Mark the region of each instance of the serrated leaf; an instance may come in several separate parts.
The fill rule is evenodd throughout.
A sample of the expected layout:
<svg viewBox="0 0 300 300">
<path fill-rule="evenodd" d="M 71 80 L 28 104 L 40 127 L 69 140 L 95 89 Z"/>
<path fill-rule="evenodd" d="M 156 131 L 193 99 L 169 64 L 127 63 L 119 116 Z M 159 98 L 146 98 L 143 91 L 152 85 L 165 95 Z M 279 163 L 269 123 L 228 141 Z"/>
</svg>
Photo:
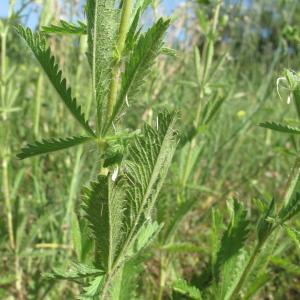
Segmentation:
<svg viewBox="0 0 300 300">
<path fill-rule="evenodd" d="M 125 70 L 122 74 L 122 79 L 121 88 L 109 125 L 115 118 L 123 108 L 126 101 L 130 103 L 133 100 L 140 90 L 148 74 L 150 69 L 154 63 L 157 56 L 158 56 L 163 45 L 163 37 L 170 24 L 170 20 L 165 20 L 161 18 L 144 34 L 140 36 L 129 58 L 125 65 Z"/>
<path fill-rule="evenodd" d="M 161 53 L 168 56 L 175 57 L 176 57 L 177 53 L 178 52 L 174 49 L 166 47 L 162 47 L 161 49 Z"/>
<path fill-rule="evenodd" d="M 273 198 L 270 202 L 268 207 L 261 218 L 258 224 L 257 229 L 257 233 L 258 239 L 261 243 L 262 242 L 269 236 L 272 231 L 274 227 L 274 225 L 269 219 L 274 217 L 275 211 L 275 198 Z"/>
<path fill-rule="evenodd" d="M 284 226 L 284 227 L 286 231 L 290 237 L 295 243 L 300 249 L 300 232 L 294 228 L 289 227 L 285 225 Z"/>
<path fill-rule="evenodd" d="M 89 141 L 91 141 L 92 137 L 86 137 L 80 136 L 82 137 L 74 137 L 53 139 L 47 140 L 37 141 L 32 144 L 29 144 L 25 147 L 21 149 L 21 153 L 17 154 L 18 159 L 23 159 L 34 156 L 44 154 L 61 150 L 76 146 L 85 143 Z"/>
<path fill-rule="evenodd" d="M 265 123 L 260 123 L 259 126 L 269 129 L 281 132 L 292 134 L 300 134 L 300 128 L 292 126 L 285 124 L 278 123 L 272 122 L 263 122 Z"/>
<path fill-rule="evenodd" d="M 55 59 L 52 55 L 49 47 L 46 47 L 46 42 L 44 36 L 38 33 L 33 33 L 29 28 L 25 28 L 20 25 L 17 25 L 16 29 L 19 35 L 24 39 L 28 46 L 32 51 L 34 55 L 40 64 L 58 94 L 65 105 L 73 116 L 86 132 L 91 136 L 96 136 L 86 120 L 81 108 L 77 103 L 77 99 L 72 97 L 71 88 L 67 87 L 66 79 L 63 78 L 62 73 L 59 69 L 58 65 L 55 61 Z"/>
<path fill-rule="evenodd" d="M 87 25 L 80 21 L 77 22 L 77 24 L 70 23 L 66 21 L 62 20 L 60 20 L 60 24 L 56 25 L 52 24 L 48 26 L 42 26 L 42 30 L 44 33 L 51 34 L 74 35 L 82 35 L 87 34 Z"/>
<path fill-rule="evenodd" d="M 198 300 L 202 300 L 201 292 L 195 287 L 190 285 L 183 279 L 178 279 L 173 285 L 173 290 L 189 298 L 189 299 Z"/>
<path fill-rule="evenodd" d="M 54 268 L 52 272 L 43 274 L 44 277 L 48 279 L 72 280 L 80 279 L 85 278 L 92 276 L 103 274 L 103 270 L 97 269 L 91 266 L 85 265 L 84 264 L 72 263 L 69 269 L 68 270 L 64 270 L 60 268 Z"/>
<path fill-rule="evenodd" d="M 127 158 L 124 166 L 126 171 L 125 176 L 128 186 L 126 193 L 127 213 L 128 228 L 136 227 L 139 223 L 143 224 L 143 220 L 149 218 L 165 178 L 176 147 L 176 133 L 173 128 L 176 118 L 175 114 L 162 113 L 158 115 L 156 129 L 146 124 L 143 130 L 142 137 L 136 136 L 133 142 L 129 145 Z"/>
<path fill-rule="evenodd" d="M 100 267 L 107 271 L 112 266 L 114 259 L 117 254 L 119 244 L 122 239 L 123 223 L 122 225 L 123 213 L 123 205 L 124 197 L 123 190 L 121 186 L 122 182 L 120 181 L 114 183 L 109 176 L 99 176 L 97 181 L 92 183 L 90 188 L 85 188 L 83 198 L 83 208 L 86 214 L 86 219 L 87 219 L 96 243 L 96 253 L 97 251 L 96 260 L 97 258 L 96 264 L 102 266 Z"/>
<path fill-rule="evenodd" d="M 218 284 L 218 288 L 219 298 L 216 299 L 228 300 L 233 298 L 231 298 L 231 297 L 234 290 L 241 277 L 246 264 L 247 264 L 247 254 L 246 252 L 243 248 L 242 250 L 233 256 L 232 256 L 225 261 L 222 267 L 222 272 L 221 276 L 220 281 Z"/>
<path fill-rule="evenodd" d="M 244 208 L 242 204 L 234 200 L 232 209 L 232 213 L 231 220 L 221 240 L 221 245 L 217 255 L 216 262 L 214 268 L 214 273 L 217 275 L 219 271 L 223 264 L 232 257 L 238 254 L 243 247 L 248 236 L 249 232 L 249 221 L 247 218 L 247 212 Z"/>
<path fill-rule="evenodd" d="M 279 215 L 279 217 L 282 223 L 283 223 L 289 220 L 294 217 L 294 216 L 300 212 L 300 193 L 297 192 L 284 207 L 280 210 Z"/>
<path fill-rule="evenodd" d="M 271 261 L 271 263 L 278 267 L 282 268 L 283 269 L 287 272 L 294 275 L 299 276 L 300 276 L 300 268 L 299 266 L 292 263 L 289 260 L 278 257 L 272 257 L 270 261 Z"/>
<path fill-rule="evenodd" d="M 160 225 L 156 222 L 152 223 L 144 223 L 138 231 L 134 240 L 132 241 L 127 253 L 130 257 L 132 257 L 150 245 L 161 230 L 163 226 L 163 224 Z"/>
<path fill-rule="evenodd" d="M 84 292 L 80 295 L 79 299 L 84 300 L 95 300 L 99 298 L 99 294 L 101 289 L 103 278 L 103 276 L 96 276 L 89 284 L 89 285 L 83 288 Z"/>
<path fill-rule="evenodd" d="M 262 274 L 258 276 L 257 276 L 253 282 L 251 284 L 247 290 L 246 294 L 243 298 L 243 300 L 250 300 L 270 279 L 270 275 L 268 274 Z"/>
</svg>

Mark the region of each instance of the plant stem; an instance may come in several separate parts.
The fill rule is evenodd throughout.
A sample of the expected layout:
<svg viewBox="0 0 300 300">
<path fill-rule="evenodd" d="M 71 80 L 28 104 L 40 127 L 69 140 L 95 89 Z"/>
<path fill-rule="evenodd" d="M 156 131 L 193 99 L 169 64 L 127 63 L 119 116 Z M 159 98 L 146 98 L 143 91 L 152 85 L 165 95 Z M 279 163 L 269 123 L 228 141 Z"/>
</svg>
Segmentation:
<svg viewBox="0 0 300 300">
<path fill-rule="evenodd" d="M 234 300 L 238 297 L 243 285 L 251 271 L 252 267 L 253 266 L 258 255 L 265 243 L 271 235 L 274 230 L 279 227 L 274 227 L 273 229 L 267 237 L 263 240 L 257 243 L 257 244 L 239 280 L 237 285 L 236 286 L 229 299 L 230 300 Z M 283 205 L 286 205 L 290 200 L 294 192 L 296 187 L 299 180 L 300 172 L 300 158 L 296 158 L 293 168 L 289 177 L 289 178 L 284 198 L 284 202 Z M 277 234 L 277 239 L 278 237 L 278 232 Z"/>
<path fill-rule="evenodd" d="M 15 250 L 15 243 L 13 229 L 13 225 L 12 214 L 11 203 L 9 187 L 8 174 L 8 162 L 9 162 L 7 157 L 4 157 L 2 162 L 3 174 L 3 189 L 5 201 L 7 216 L 7 222 L 8 232 L 10 243 L 11 248 Z"/>
<path fill-rule="evenodd" d="M 241 276 L 234 290 L 229 298 L 229 300 L 233 300 L 237 298 L 239 295 L 241 289 L 251 270 L 262 247 L 267 239 L 264 240 L 264 241 L 257 243 L 257 244 Z"/>
<path fill-rule="evenodd" d="M 120 24 L 117 44 L 116 49 L 118 55 L 118 59 L 116 61 L 112 71 L 112 78 L 108 97 L 107 112 L 107 119 L 111 116 L 114 108 L 117 96 L 118 89 L 119 77 L 121 63 L 121 59 L 125 44 L 127 34 L 129 26 L 129 22 L 131 13 L 132 4 L 132 0 L 124 0 L 123 3 L 121 19 Z"/>
<path fill-rule="evenodd" d="M 43 76 L 41 73 L 38 78 L 37 86 L 36 97 L 34 121 L 34 134 L 36 139 L 40 138 L 39 137 L 39 131 L 40 117 L 41 99 L 42 90 L 43 80 Z"/>
<path fill-rule="evenodd" d="M 160 262 L 160 282 L 158 295 L 157 300 L 161 300 L 163 299 L 163 295 L 165 287 L 165 283 L 167 278 L 167 275 L 165 270 L 169 263 L 168 260 L 169 259 L 162 254 L 161 253 Z"/>
</svg>

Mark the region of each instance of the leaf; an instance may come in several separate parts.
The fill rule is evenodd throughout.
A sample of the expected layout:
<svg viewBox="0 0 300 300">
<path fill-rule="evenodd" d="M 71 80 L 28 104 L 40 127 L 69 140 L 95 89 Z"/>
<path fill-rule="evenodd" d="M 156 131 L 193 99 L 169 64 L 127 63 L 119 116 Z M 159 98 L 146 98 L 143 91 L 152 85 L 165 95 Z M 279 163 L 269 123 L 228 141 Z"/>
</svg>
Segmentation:
<svg viewBox="0 0 300 300">
<path fill-rule="evenodd" d="M 122 271 L 122 276 L 120 286 L 120 291 L 117 299 L 120 300 L 137 299 L 136 290 L 138 287 L 138 278 L 139 274 L 143 271 L 143 267 L 141 263 L 141 259 L 137 258 L 138 259 L 133 259 L 125 263 L 125 264 Z"/>
<path fill-rule="evenodd" d="M 84 300 L 92 300 L 97 299 L 94 297 L 98 296 L 102 286 L 103 276 L 96 276 L 89 284 L 89 285 L 83 288 L 84 292 L 80 295 L 79 299 Z"/>
<path fill-rule="evenodd" d="M 272 122 L 267 122 L 263 123 L 260 123 L 259 126 L 269 129 L 281 132 L 292 134 L 300 134 L 300 128 L 284 124 Z"/>
<path fill-rule="evenodd" d="M 44 33 L 51 34 L 74 35 L 72 34 L 78 35 L 82 35 L 87 34 L 87 25 L 80 21 L 77 22 L 77 24 L 73 24 L 65 21 L 64 20 L 60 20 L 60 24 L 58 25 L 50 24 L 52 25 L 46 26 L 42 26 L 42 30 Z"/>
<path fill-rule="evenodd" d="M 86 278 L 92 276 L 103 274 L 103 270 L 97 269 L 91 266 L 85 265 L 84 264 L 72 263 L 69 269 L 65 271 L 59 268 L 54 269 L 52 273 L 47 273 L 43 274 L 44 277 L 48 279 L 72 280 Z"/>
<path fill-rule="evenodd" d="M 285 225 L 284 226 L 284 227 L 286 231 L 292 240 L 294 241 L 296 245 L 300 248 L 300 232 L 298 231 L 294 228 L 289 227 Z"/>
<path fill-rule="evenodd" d="M 129 103 L 133 100 L 140 90 L 149 72 L 161 50 L 163 43 L 163 37 L 170 24 L 170 20 L 165 20 L 161 18 L 145 33 L 140 36 L 134 48 L 125 65 L 125 70 L 122 74 L 121 78 L 122 78 L 121 88 L 109 125 L 119 113 L 128 99 Z"/>
<path fill-rule="evenodd" d="M 88 221 L 96 244 L 96 265 L 102 267 L 105 271 L 109 270 L 112 265 L 118 249 L 119 244 L 122 239 L 123 231 L 122 225 L 123 213 L 123 203 L 124 199 L 123 190 L 121 187 L 121 180 L 115 183 L 111 180 L 110 176 L 99 176 L 97 181 L 92 183 L 90 188 L 85 188 L 83 195 L 83 208 L 86 214 L 85 217 Z"/>
<path fill-rule="evenodd" d="M 125 236 L 120 247 L 120 252 L 116 266 L 119 267 L 127 260 L 149 245 L 153 240 L 163 225 L 158 225 L 157 222 L 152 222 L 152 213 L 159 193 L 164 181 L 176 147 L 176 133 L 173 128 L 176 118 L 176 114 L 160 113 L 157 119 L 157 125 L 155 129 L 146 124 L 142 131 L 142 135 L 135 136 L 128 148 L 128 154 L 121 168 L 121 176 L 120 181 L 123 183 L 118 187 L 125 191 L 124 205 L 124 220 Z"/>
<path fill-rule="evenodd" d="M 214 272 L 217 276 L 222 265 L 233 256 L 237 255 L 244 245 L 249 233 L 249 222 L 247 218 L 247 212 L 244 208 L 242 204 L 234 200 L 232 209 L 232 213 L 231 220 L 226 230 L 223 235 L 220 248 L 217 255 L 216 262 L 214 268 Z"/>
<path fill-rule="evenodd" d="M 16 280 L 16 275 L 11 273 L 6 273 L 8 274 L 2 274 L 0 280 L 0 286 L 3 286 L 11 284 L 15 282 Z"/>
<path fill-rule="evenodd" d="M 227 300 L 234 299 L 231 297 L 234 290 L 242 275 L 244 269 L 247 263 L 247 254 L 245 250 L 241 248 L 241 251 L 227 259 L 222 266 L 222 270 L 221 277 L 217 286 L 218 290 L 219 297 L 217 299 Z"/>
<path fill-rule="evenodd" d="M 161 230 L 163 226 L 164 225 L 160 225 L 156 222 L 153 223 L 144 223 L 138 231 L 135 238 L 132 242 L 127 253 L 127 254 L 130 258 L 137 254 L 142 250 L 149 246 Z"/>
<path fill-rule="evenodd" d="M 125 47 L 125 53 L 128 53 L 133 50 L 137 39 L 138 39 L 141 29 L 137 30 L 138 25 L 141 14 L 141 10 L 140 8 L 136 10 L 135 16 L 128 31 L 126 38 Z"/>
<path fill-rule="evenodd" d="M 278 215 L 282 223 L 283 223 L 289 220 L 294 217 L 294 216 L 300 212 L 300 193 L 297 192 L 294 196 L 295 197 L 290 198 L 289 202 L 280 210 L 279 215 Z"/>
<path fill-rule="evenodd" d="M 25 147 L 21 149 L 21 153 L 17 154 L 18 159 L 23 159 L 34 156 L 44 154 L 61 150 L 76 146 L 87 142 L 92 140 L 92 138 L 90 137 L 86 137 L 80 136 L 82 137 L 73 137 L 53 139 L 47 140 L 43 139 L 42 141 L 37 141 L 32 144 L 29 144 Z"/>
<path fill-rule="evenodd" d="M 184 279 L 178 279 L 173 285 L 173 289 L 177 292 L 188 297 L 189 299 L 198 300 L 202 300 L 201 292 L 195 287 L 194 286 L 190 286 Z"/>
<path fill-rule="evenodd" d="M 270 218 L 273 218 L 275 213 L 275 200 L 273 197 L 272 201 L 270 201 L 269 205 L 261 219 L 258 224 L 257 230 L 258 240 L 261 242 L 263 242 L 270 234 L 274 228 L 274 225 L 271 221 L 270 223 Z"/>
<path fill-rule="evenodd" d="M 271 261 L 272 264 L 283 269 L 287 272 L 294 275 L 299 276 L 300 276 L 300 268 L 299 266 L 292 263 L 289 260 L 277 257 L 272 257 L 270 261 Z"/>
<path fill-rule="evenodd" d="M 225 101 L 225 97 L 220 99 L 219 99 L 215 101 L 210 101 L 205 105 L 203 113 L 203 122 L 204 124 L 208 124 L 213 118 L 219 110 L 224 102 Z"/>
<path fill-rule="evenodd" d="M 51 83 L 70 112 L 77 121 L 87 133 L 91 136 L 96 136 L 86 120 L 84 115 L 81 110 L 81 106 L 78 106 L 76 98 L 73 98 L 71 92 L 71 88 L 67 88 L 66 80 L 62 76 L 62 71 L 60 71 L 58 66 L 55 62 L 55 58 L 51 54 L 50 48 L 46 47 L 46 43 L 45 39 L 43 35 L 37 33 L 33 33 L 29 28 L 26 29 L 19 24 L 16 28 L 19 35 L 24 39 L 28 46 L 31 50 L 45 72 L 49 79 Z"/>
<path fill-rule="evenodd" d="M 250 286 L 247 290 L 246 294 L 243 299 L 244 300 L 248 300 L 252 299 L 255 294 L 270 280 L 270 275 L 264 273 L 256 277 L 254 282 L 252 282 Z"/>
<path fill-rule="evenodd" d="M 94 94 L 97 104 L 97 113 L 98 127 L 101 128 L 101 127 L 106 115 L 106 110 L 107 96 L 112 76 L 112 66 L 115 59 L 115 47 L 117 43 L 116 41 L 118 32 L 119 16 L 119 10 L 115 9 L 115 0 L 88 0 L 86 5 L 87 21 L 88 43 L 88 57 L 92 72 Z"/>
<path fill-rule="evenodd" d="M 127 210 L 126 212 L 128 227 L 134 230 L 138 224 L 143 224 L 145 219 L 149 218 L 165 178 L 176 147 L 176 133 L 173 128 L 176 118 L 176 114 L 160 113 L 157 119 L 157 127 L 154 129 L 146 124 L 142 132 L 143 136 L 137 136 L 129 146 L 128 151 L 128 155 L 124 167 L 126 171 L 124 175 L 128 184 L 126 191 L 126 198 Z"/>
</svg>

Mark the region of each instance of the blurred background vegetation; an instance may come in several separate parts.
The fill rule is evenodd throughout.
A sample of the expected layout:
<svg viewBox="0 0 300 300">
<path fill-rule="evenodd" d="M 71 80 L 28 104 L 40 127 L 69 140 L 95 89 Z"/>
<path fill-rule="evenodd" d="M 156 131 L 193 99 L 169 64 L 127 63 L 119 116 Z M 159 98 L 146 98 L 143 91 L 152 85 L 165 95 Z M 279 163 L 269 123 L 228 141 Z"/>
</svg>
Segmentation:
<svg viewBox="0 0 300 300">
<path fill-rule="evenodd" d="M 269 199 L 273 194 L 280 199 L 284 190 L 291 165 L 299 146 L 294 136 L 278 134 L 258 127 L 259 122 L 271 120 L 294 122 L 294 108 L 287 104 L 285 90 L 281 91 L 282 100 L 278 97 L 276 82 L 285 68 L 299 71 L 300 31 L 300 3 L 296 0 L 225 0 L 220 8 L 218 19 L 214 19 L 217 1 L 209 0 L 193 1 L 155 1 L 144 17 L 145 27 L 149 19 L 172 13 L 173 23 L 166 38 L 168 46 L 177 50 L 176 57 L 162 56 L 150 76 L 138 102 L 125 118 L 125 126 L 135 129 L 143 121 L 150 121 L 163 108 L 180 111 L 178 130 L 185 135 L 187 140 L 181 140 L 170 174 L 160 197 L 159 217 L 167 223 L 182 205 L 186 204 L 172 232 L 163 232 L 156 244 L 149 252 L 149 258 L 138 288 L 143 299 L 168 299 L 172 298 L 171 282 L 177 272 L 197 285 L 206 283 L 200 275 L 210 257 L 211 208 L 224 209 L 229 198 L 236 198 L 245 203 L 253 220 L 258 214 L 255 198 Z M 28 50 L 14 31 L 13 24 L 24 23 L 37 30 L 43 25 L 57 23 L 62 19 L 74 22 L 84 18 L 82 0 L 27 0 L 6 2 L 2 0 L 0 6 L 1 57 L 0 152 L 1 165 L 0 254 L 0 299 L 74 299 L 79 292 L 70 283 L 45 281 L 40 273 L 49 272 L 52 266 L 65 265 L 74 256 L 71 225 L 80 203 L 80 186 L 88 181 L 95 172 L 97 157 L 93 148 L 69 150 L 68 155 L 57 153 L 26 161 L 17 161 L 16 155 L 25 142 L 45 137 L 72 134 L 74 124 L 72 120 L 65 127 L 65 109 L 57 100 L 57 96 Z M 268 267 L 269 280 L 253 299 L 300 299 L 300 251 L 282 235 Z M 89 111 L 91 100 L 88 65 L 85 56 L 86 48 L 85 37 L 60 36 L 49 38 L 50 44 L 71 85 L 76 88 L 76 96 L 87 112 L 93 115 L 95 111 Z M 199 85 L 199 65 L 205 54 L 210 70 L 205 86 Z M 217 108 L 210 121 L 203 111 L 207 103 L 215 103 Z M 166 247 L 166 239 L 170 245 L 175 242 L 183 247 Z M 295 221 L 296 228 L 300 228 L 300 221 Z"/>
</svg>

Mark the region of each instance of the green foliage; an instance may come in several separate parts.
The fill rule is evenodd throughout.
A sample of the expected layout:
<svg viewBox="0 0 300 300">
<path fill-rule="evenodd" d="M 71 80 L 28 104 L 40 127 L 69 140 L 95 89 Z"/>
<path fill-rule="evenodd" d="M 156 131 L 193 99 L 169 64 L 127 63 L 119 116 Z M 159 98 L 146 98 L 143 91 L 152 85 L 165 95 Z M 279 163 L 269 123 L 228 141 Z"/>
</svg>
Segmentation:
<svg viewBox="0 0 300 300">
<path fill-rule="evenodd" d="M 242 204 L 235 200 L 229 205 L 233 205 L 229 208 L 231 209 L 231 220 L 221 240 L 221 245 L 219 250 L 217 254 L 216 262 L 214 267 L 214 271 L 217 276 L 221 267 L 223 265 L 232 257 L 238 254 L 240 250 L 244 247 L 245 242 L 248 237 L 249 231 L 249 222 L 247 218 L 247 212 L 244 208 Z"/>
<path fill-rule="evenodd" d="M 189 285 L 185 280 L 181 279 L 178 279 L 173 285 L 173 289 L 177 292 L 188 297 L 188 299 L 199 300 L 203 299 L 202 298 L 200 291 L 196 288 L 192 286 Z"/>
<path fill-rule="evenodd" d="M 112 116 L 112 120 L 119 114 L 125 104 L 129 105 L 130 102 L 135 99 L 152 67 L 163 46 L 163 37 L 170 24 L 170 20 L 165 20 L 161 18 L 146 32 L 139 37 L 134 48 L 125 65 L 125 70 L 122 74 L 122 81 L 120 93 Z"/>
<path fill-rule="evenodd" d="M 57 12 L 52 0 L 45 0 L 39 17 L 42 33 L 35 33 L 18 25 L 17 30 L 38 60 L 54 88 L 48 89 L 42 75 L 34 64 L 29 65 L 11 25 L 24 21 L 23 12 L 32 8 L 36 1 L 21 1 L 20 12 L 12 7 L 15 1 L 10 1 L 9 18 L 0 20 L 1 53 L 0 84 L 0 130 L 1 190 L 0 247 L 3 258 L 1 262 L 0 298 L 117 300 L 138 299 L 195 299 L 230 300 L 275 297 L 284 299 L 299 292 L 297 281 L 291 279 L 298 275 L 299 224 L 297 217 L 299 210 L 299 162 L 295 162 L 289 177 L 291 159 L 297 158 L 299 123 L 294 117 L 300 113 L 297 31 L 300 7 L 298 1 L 258 1 L 241 11 L 236 4 L 220 1 L 194 1 L 180 7 L 173 18 L 168 45 L 164 45 L 163 38 L 171 22 L 158 17 L 158 0 L 87 0 L 85 7 L 86 20 L 73 22 L 84 15 L 76 10 L 83 5 L 77 1 L 62 0 L 63 10 Z M 53 155 L 24 162 L 14 160 L 17 139 L 22 142 L 28 138 L 36 141 L 21 149 L 19 159 L 79 146 L 67 156 Z M 274 99 L 275 76 L 284 65 L 292 65 L 295 70 L 285 70 L 277 82 L 278 96 L 294 103 L 282 111 L 282 103 Z M 280 120 L 284 117 L 287 123 L 262 122 L 261 127 L 289 134 L 282 136 L 253 126 L 271 115 Z M 66 115 L 63 107 L 47 100 L 55 97 L 56 91 L 72 116 Z M 71 92 L 51 52 L 56 54 L 72 88 Z M 162 107 L 179 110 L 180 114 L 159 113 Z M 76 131 L 71 118 L 75 118 L 85 132 Z M 229 214 L 225 211 L 226 200 L 233 197 L 240 199 L 229 203 Z M 94 119 L 91 128 L 86 119 L 90 113 Z M 267 28 L 268 36 L 261 37 L 261 27 Z M 263 199 L 255 208 L 252 197 Z M 40 274 L 54 269 L 45 279 Z M 178 141 L 175 122 L 181 133 Z M 59 21 L 60 13 L 69 21 Z M 82 111 L 74 95 L 84 107 Z M 150 23 L 152 8 L 154 24 Z M 74 132 L 74 137 L 62 138 Z M 161 53 L 159 64 L 154 65 Z M 82 184 L 89 186 L 81 191 Z M 275 20 L 270 12 L 276 12 Z"/>
<path fill-rule="evenodd" d="M 73 34 L 78 35 L 88 34 L 87 33 L 87 25 L 80 21 L 76 22 L 79 24 L 74 24 L 67 22 L 63 20 L 60 20 L 60 24 L 59 25 L 55 25 L 43 26 L 42 29 L 44 33 L 49 34 L 73 35 Z"/>
<path fill-rule="evenodd" d="M 34 156 L 44 154 L 61 150 L 76 146 L 90 141 L 93 139 L 90 137 L 86 137 L 82 136 L 80 137 L 75 137 L 63 138 L 46 140 L 42 140 L 41 142 L 37 141 L 32 144 L 28 144 L 26 147 L 21 149 L 22 152 L 17 155 L 18 159 L 23 159 Z"/>
<path fill-rule="evenodd" d="M 296 193 L 284 207 L 280 210 L 279 215 L 280 221 L 283 223 L 289 220 L 294 217 L 294 216 L 300 212 L 300 193 Z"/>
<path fill-rule="evenodd" d="M 52 273 L 45 273 L 44 276 L 45 277 L 49 279 L 72 280 L 82 279 L 84 278 L 92 276 L 99 275 L 103 274 L 103 271 L 95 268 L 94 267 L 76 263 L 72 263 L 68 270 L 67 271 L 59 269 L 54 269 Z"/>
<path fill-rule="evenodd" d="M 283 133 L 296 134 L 300 134 L 300 128 L 291 126 L 289 125 L 279 123 L 271 122 L 266 122 L 264 123 L 260 123 L 259 126 L 276 131 L 283 132 Z"/>
<path fill-rule="evenodd" d="M 62 76 L 62 72 L 60 71 L 58 66 L 55 62 L 55 58 L 51 54 L 50 48 L 47 48 L 45 39 L 42 35 L 37 33 L 33 33 L 29 28 L 25 29 L 25 28 L 19 25 L 16 29 L 19 35 L 24 39 L 28 46 L 32 51 L 34 55 L 40 64 L 53 86 L 68 109 L 73 116 L 86 132 L 91 136 L 95 136 L 93 131 L 87 122 L 85 117 L 77 103 L 76 99 L 72 97 L 71 88 L 67 88 L 66 80 Z"/>
<path fill-rule="evenodd" d="M 93 237 L 96 242 L 96 265 L 99 265 L 106 272 L 111 269 L 112 264 L 117 254 L 117 252 L 123 233 L 122 222 L 123 206 L 122 202 L 124 202 L 122 190 L 117 186 L 121 184 L 120 182 L 114 183 L 113 182 L 110 177 L 104 176 L 99 176 L 97 182 L 92 183 L 90 189 L 85 189 L 84 193 L 83 206 L 85 213 L 93 234 Z"/>
</svg>

